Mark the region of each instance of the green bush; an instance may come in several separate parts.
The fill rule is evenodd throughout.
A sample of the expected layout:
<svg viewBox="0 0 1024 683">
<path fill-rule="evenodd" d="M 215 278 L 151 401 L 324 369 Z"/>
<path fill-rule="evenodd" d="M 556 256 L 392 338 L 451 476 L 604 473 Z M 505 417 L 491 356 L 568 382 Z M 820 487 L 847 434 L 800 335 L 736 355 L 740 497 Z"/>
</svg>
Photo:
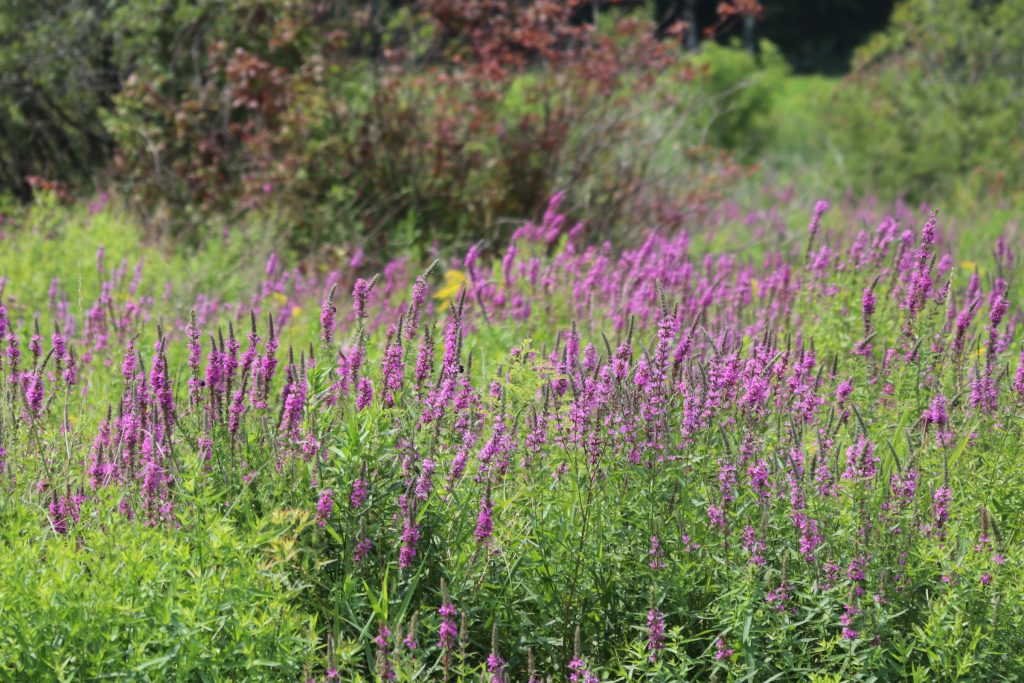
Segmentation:
<svg viewBox="0 0 1024 683">
<path fill-rule="evenodd" d="M 709 69 L 700 89 L 689 84 L 697 71 L 673 42 L 654 40 L 654 24 L 637 13 L 602 12 L 596 25 L 580 24 L 573 4 L 543 0 L 508 4 L 495 14 L 489 1 L 376 4 L 362 0 L 333 3 L 285 0 L 203 0 L 189 4 L 123 0 L 99 6 L 78 2 L 52 7 L 20 0 L 0 10 L 1 64 L 11 74 L 0 82 L 0 181 L 26 199 L 42 190 L 74 190 L 97 177 L 111 182 L 155 232 L 198 241 L 207 233 L 211 215 L 230 221 L 254 210 L 271 217 L 295 247 L 311 251 L 327 243 L 363 242 L 385 250 L 436 240 L 446 243 L 505 239 L 511 219 L 538 215 L 557 188 L 573 187 L 569 201 L 597 230 L 658 219 L 704 197 L 719 183 L 720 160 L 706 153 L 693 165 L 688 157 L 697 128 L 709 126 L 712 143 L 750 156 L 770 133 L 762 119 L 778 59 L 771 47 L 753 78 L 743 72 L 755 66 L 747 54 L 710 45 L 702 63 Z M 670 181 L 651 183 L 652 167 Z"/>
<path fill-rule="evenodd" d="M 761 41 L 759 55 L 755 56 L 735 43 L 729 47 L 708 41 L 693 62 L 703 73 L 696 81 L 705 99 L 701 118 L 706 128 L 709 139 L 713 144 L 735 152 L 741 160 L 755 160 L 772 140 L 775 130 L 773 125 L 772 110 L 776 94 L 789 71 L 784 59 L 775 46 L 767 41 Z"/>
<path fill-rule="evenodd" d="M 117 89 L 117 70 L 111 60 L 109 36 L 101 29 L 107 17 L 106 4 L 75 0 L 33 0 L 5 3 L 0 9 L 0 188 L 25 200 L 32 195 L 32 184 L 37 177 L 88 184 L 91 174 L 108 162 L 113 141 L 96 116 L 98 109 L 110 104 L 110 97 Z"/>
<path fill-rule="evenodd" d="M 422 241 L 470 241 L 467 232 L 501 241 L 512 218 L 538 214 L 555 188 L 586 178 L 589 194 L 576 198 L 602 227 L 611 227 L 642 188 L 645 158 L 620 152 L 637 138 L 639 109 L 652 103 L 642 98 L 655 82 L 680 84 L 689 74 L 676 47 L 653 41 L 648 23 L 623 19 L 592 30 L 572 26 L 570 8 L 554 4 L 544 13 L 509 5 L 499 19 L 479 12 L 478 1 L 447 10 L 432 4 L 386 13 L 374 20 L 353 12 L 322 17 L 302 3 L 268 2 L 257 6 L 237 0 L 208 0 L 204 9 L 175 12 L 170 24 L 180 27 L 169 42 L 152 12 L 133 17 L 126 6 L 116 14 L 156 46 L 127 59 L 136 69 L 116 98 L 107 123 L 117 143 L 116 169 L 140 205 L 155 208 L 155 218 L 175 222 L 179 232 L 197 215 L 272 207 L 282 228 L 299 248 L 312 249 L 326 242 L 364 241 L 377 247 L 396 246 L 395 224 L 403 223 Z M 363 44 L 369 30 L 378 30 L 379 48 Z M 188 40 L 194 49 L 179 54 L 173 49 L 179 40 Z"/>
<path fill-rule="evenodd" d="M 76 526 L 69 535 L 56 534 L 39 523 L 39 511 L 11 502 L 1 509 L 5 522 L 0 528 L 0 623 L 0 676 L 6 680 L 65 681 L 112 677 L 133 680 L 297 680 L 301 674 L 300 663 L 310 659 L 315 648 L 315 624 L 293 605 L 298 588 L 287 583 L 278 568 L 262 566 L 261 551 L 268 539 L 249 538 L 217 513 L 182 520 L 185 532 L 173 535 L 127 520 L 109 500 L 91 499 L 80 511 L 95 523 Z"/>
<path fill-rule="evenodd" d="M 904 191 L 917 198 L 940 195 L 961 186 L 974 196 L 1013 194 L 1024 188 L 1024 69 L 1019 59 L 1024 47 L 1024 1 L 979 2 L 968 0 L 906 0 L 897 6 L 890 27 L 856 52 L 854 73 L 838 92 L 828 115 L 851 187 L 891 195 Z"/>
</svg>

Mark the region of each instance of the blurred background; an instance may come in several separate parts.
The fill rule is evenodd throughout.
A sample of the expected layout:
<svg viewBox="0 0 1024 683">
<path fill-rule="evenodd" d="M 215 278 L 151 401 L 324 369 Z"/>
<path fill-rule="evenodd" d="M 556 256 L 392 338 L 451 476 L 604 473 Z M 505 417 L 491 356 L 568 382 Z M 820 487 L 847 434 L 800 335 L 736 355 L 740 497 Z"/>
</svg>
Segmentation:
<svg viewBox="0 0 1024 683">
<path fill-rule="evenodd" d="M 602 238 L 627 240 L 641 229 L 695 226 L 718 205 L 771 193 L 807 199 L 837 195 L 953 205 L 959 214 L 1021 205 L 1024 175 L 1024 0 L 654 0 L 9 0 L 0 6 L 0 215 L 14 216 L 32 201 L 118 203 L 145 237 L 189 244 L 237 225 L 261 225 L 298 254 L 329 255 L 337 244 L 366 249 L 369 260 L 382 263 L 390 254 L 457 248 L 481 239 L 499 245 L 519 219 L 536 217 L 556 191 L 567 192 L 563 206 Z"/>
</svg>

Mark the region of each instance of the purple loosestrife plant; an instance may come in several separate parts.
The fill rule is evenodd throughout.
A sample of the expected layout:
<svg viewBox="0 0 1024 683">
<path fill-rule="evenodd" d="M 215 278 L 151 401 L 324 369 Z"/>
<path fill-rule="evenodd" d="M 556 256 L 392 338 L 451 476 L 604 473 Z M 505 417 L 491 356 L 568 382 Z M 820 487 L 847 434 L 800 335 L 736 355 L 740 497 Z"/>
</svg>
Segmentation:
<svg viewBox="0 0 1024 683">
<path fill-rule="evenodd" d="M 319 526 L 324 527 L 330 521 L 333 509 L 334 503 L 333 497 L 335 492 L 329 488 L 322 491 L 317 502 L 316 509 L 316 521 Z"/>
<path fill-rule="evenodd" d="M 369 493 L 369 486 L 366 481 L 361 478 L 356 478 L 352 484 L 352 490 L 350 496 L 350 502 L 352 509 L 357 510 L 364 504 L 368 497 Z"/>
<path fill-rule="evenodd" d="M 499 655 L 498 631 L 497 622 L 492 626 L 491 649 L 486 661 L 486 671 L 490 674 L 489 679 L 489 683 L 505 683 L 504 673 L 506 666 L 505 660 Z"/>
<path fill-rule="evenodd" d="M 451 600 L 447 582 L 442 576 L 440 585 L 441 599 L 441 604 L 438 610 L 440 621 L 438 632 L 438 647 L 442 652 L 443 678 L 447 680 L 452 663 L 455 650 L 458 640 L 458 628 L 456 624 L 456 619 L 458 612 Z"/>
<path fill-rule="evenodd" d="M 420 530 L 416 518 L 415 503 L 408 501 L 406 495 L 402 494 L 399 499 L 399 506 L 403 513 L 403 528 L 399 551 L 399 569 L 406 570 L 411 568 L 417 553 L 417 547 L 420 537 Z"/>
<path fill-rule="evenodd" d="M 659 652 L 664 648 L 665 634 L 665 625 L 664 616 L 657 608 L 651 608 L 647 614 L 647 640 L 648 662 L 653 663 L 657 660 Z"/>
<path fill-rule="evenodd" d="M 731 658 L 734 653 L 733 649 L 728 647 L 723 637 L 719 637 L 715 643 L 716 650 L 714 655 L 716 660 L 726 660 Z"/>
<path fill-rule="evenodd" d="M 493 533 L 493 509 L 491 499 L 490 485 L 488 484 L 483 495 L 480 500 L 476 526 L 473 534 L 479 543 L 486 543 Z"/>
<path fill-rule="evenodd" d="M 334 340 L 336 306 L 335 308 L 334 300 L 336 285 L 333 284 L 328 295 L 321 305 L 320 321 L 321 333 L 321 342 L 326 346 L 332 345 Z"/>
<path fill-rule="evenodd" d="M 327 678 L 545 680 L 538 667 L 576 681 L 595 680 L 594 667 L 700 678 L 734 673 L 736 636 L 750 619 L 741 655 L 757 654 L 760 676 L 779 675 L 781 662 L 830 675 L 883 660 L 892 678 L 908 676 L 882 626 L 897 618 L 910 648 L 927 625 L 930 652 L 957 652 L 933 603 L 938 595 L 968 630 L 992 635 L 976 647 L 978 661 L 993 678 L 1013 677 L 1013 663 L 987 643 L 1011 643 L 1022 624 L 1007 591 L 1020 582 L 1014 452 L 1024 400 L 1024 356 L 1016 347 L 1024 314 L 1012 293 L 1019 265 L 1004 239 L 978 264 L 969 239 L 945 242 L 926 210 L 897 202 L 886 216 L 845 201 L 823 231 L 824 208 L 815 206 L 807 252 L 772 238 L 790 231 L 786 201 L 747 214 L 735 207 L 709 208 L 708 234 L 638 232 L 635 246 L 585 241 L 557 201 L 539 221 L 516 228 L 510 243 L 480 242 L 462 260 L 469 277 L 464 292 L 437 295 L 448 310 L 436 321 L 429 269 L 418 277 L 406 256 L 383 265 L 380 280 L 357 280 L 344 341 L 331 292 L 343 276 L 276 257 L 241 299 L 213 284 L 189 302 L 175 279 L 162 298 L 131 272 L 136 255 L 80 284 L 80 307 L 47 271 L 42 292 L 24 291 L 35 279 L 0 284 L 0 496 L 17 539 L 45 539 L 44 570 L 68 551 L 87 565 L 101 555 L 104 535 L 142 531 L 171 547 L 201 543 L 202 520 L 305 520 L 295 539 L 302 561 L 288 565 L 287 586 L 303 586 L 302 601 L 284 595 L 275 562 L 260 569 L 273 594 L 300 607 L 316 626 L 303 665 Z M 718 606 L 725 594 L 754 607 L 749 613 L 699 609 L 705 648 L 675 648 L 665 622 L 693 631 L 690 606 Z M 842 647 L 810 654 L 770 635 L 784 622 L 795 638 L 838 641 Z M 478 630 L 499 619 L 510 625 L 502 657 L 496 637 L 489 652 Z M 738 225 L 759 239 L 756 251 L 721 251 Z M 584 655 L 564 641 L 577 625 L 595 632 Z M 383 587 L 375 604 L 348 598 L 362 582 Z M 157 325 L 191 309 L 183 330 Z M 509 512 L 503 533 L 495 535 L 495 510 Z M 234 331 L 248 314 L 251 322 L 247 341 Z M 320 310 L 319 324 L 294 310 Z M 246 521 L 231 542 L 247 543 Z"/>
<path fill-rule="evenodd" d="M 356 280 L 352 293 L 353 301 L 353 312 L 357 321 L 363 321 L 366 317 L 366 310 L 367 300 L 373 283 L 361 278 Z"/>
<path fill-rule="evenodd" d="M 382 380 L 383 402 L 386 407 L 394 407 L 396 394 L 402 389 L 404 373 L 403 349 L 401 343 L 401 323 L 398 328 L 392 327 L 388 334 L 389 341 L 385 349 L 382 364 Z"/>
<path fill-rule="evenodd" d="M 305 370 L 298 368 L 292 359 L 287 368 L 287 382 L 282 393 L 282 404 L 280 432 L 294 440 L 299 440 L 305 407 L 307 391 L 307 383 L 305 377 Z"/>
<path fill-rule="evenodd" d="M 372 383 L 369 378 L 364 376 L 359 378 L 357 385 L 356 404 L 357 411 L 361 411 L 370 405 L 373 399 L 374 392 Z"/>
<path fill-rule="evenodd" d="M 397 676 L 391 660 L 390 649 L 391 630 L 385 624 L 381 624 L 374 642 L 377 648 L 377 655 L 376 662 L 378 679 L 386 681 L 391 680 L 396 680 Z"/>
<path fill-rule="evenodd" d="M 815 239 L 819 233 L 822 216 L 829 210 L 830 206 L 829 202 L 825 200 L 819 200 L 815 204 L 811 220 L 808 226 L 808 241 L 805 256 L 805 260 L 809 260 L 813 247 Z"/>
</svg>

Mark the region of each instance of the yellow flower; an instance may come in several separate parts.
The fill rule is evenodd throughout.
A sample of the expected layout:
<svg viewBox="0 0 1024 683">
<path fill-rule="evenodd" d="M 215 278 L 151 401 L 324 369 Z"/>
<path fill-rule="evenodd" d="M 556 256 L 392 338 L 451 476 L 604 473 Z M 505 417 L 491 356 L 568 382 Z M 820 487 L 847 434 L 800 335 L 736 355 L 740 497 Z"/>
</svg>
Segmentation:
<svg viewBox="0 0 1024 683">
<path fill-rule="evenodd" d="M 291 314 L 292 318 L 297 318 L 301 315 L 302 311 L 302 308 L 298 306 L 294 306 L 291 310 Z"/>
<path fill-rule="evenodd" d="M 466 276 L 462 271 L 454 270 L 447 270 L 444 275 L 444 284 L 432 297 L 440 301 L 439 311 L 447 309 L 451 302 L 460 292 L 467 280 Z"/>
<path fill-rule="evenodd" d="M 750 283 L 752 294 L 754 298 L 759 298 L 759 281 L 755 278 L 751 278 Z"/>
<path fill-rule="evenodd" d="M 959 264 L 961 268 L 967 271 L 972 273 L 976 271 L 980 277 L 984 277 L 986 273 L 984 269 L 979 268 L 977 264 L 974 261 L 966 260 Z"/>
</svg>

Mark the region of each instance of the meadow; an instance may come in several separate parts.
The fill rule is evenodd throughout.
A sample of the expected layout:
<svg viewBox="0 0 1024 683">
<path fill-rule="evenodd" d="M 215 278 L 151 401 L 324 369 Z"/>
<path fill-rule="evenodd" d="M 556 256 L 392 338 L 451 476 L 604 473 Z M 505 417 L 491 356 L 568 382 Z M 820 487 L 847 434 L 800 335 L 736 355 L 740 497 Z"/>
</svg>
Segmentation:
<svg viewBox="0 0 1024 683">
<path fill-rule="evenodd" d="M 1024 183 L 1024 0 L 609 0 L 11 0 L 0 4 L 0 681 L 556 682 L 1009 681 L 1024 679 L 1023 310 L 1018 292 Z"/>
<path fill-rule="evenodd" d="M 639 235 L 633 247 L 615 250 L 566 216 L 556 195 L 539 221 L 520 224 L 507 246 L 371 267 L 358 250 L 326 262 L 298 261 L 255 231 L 229 230 L 192 251 L 142 241 L 115 200 L 62 206 L 45 199 L 6 220 L 0 242 L 2 370 L 0 397 L 0 677 L 10 680 L 678 681 L 683 680 L 1014 680 L 1022 669 L 1020 411 L 1024 398 L 1012 223 L 946 219 L 924 206 L 822 200 L 808 204 L 782 192 L 749 212 L 728 204 L 696 230 Z"/>
</svg>

